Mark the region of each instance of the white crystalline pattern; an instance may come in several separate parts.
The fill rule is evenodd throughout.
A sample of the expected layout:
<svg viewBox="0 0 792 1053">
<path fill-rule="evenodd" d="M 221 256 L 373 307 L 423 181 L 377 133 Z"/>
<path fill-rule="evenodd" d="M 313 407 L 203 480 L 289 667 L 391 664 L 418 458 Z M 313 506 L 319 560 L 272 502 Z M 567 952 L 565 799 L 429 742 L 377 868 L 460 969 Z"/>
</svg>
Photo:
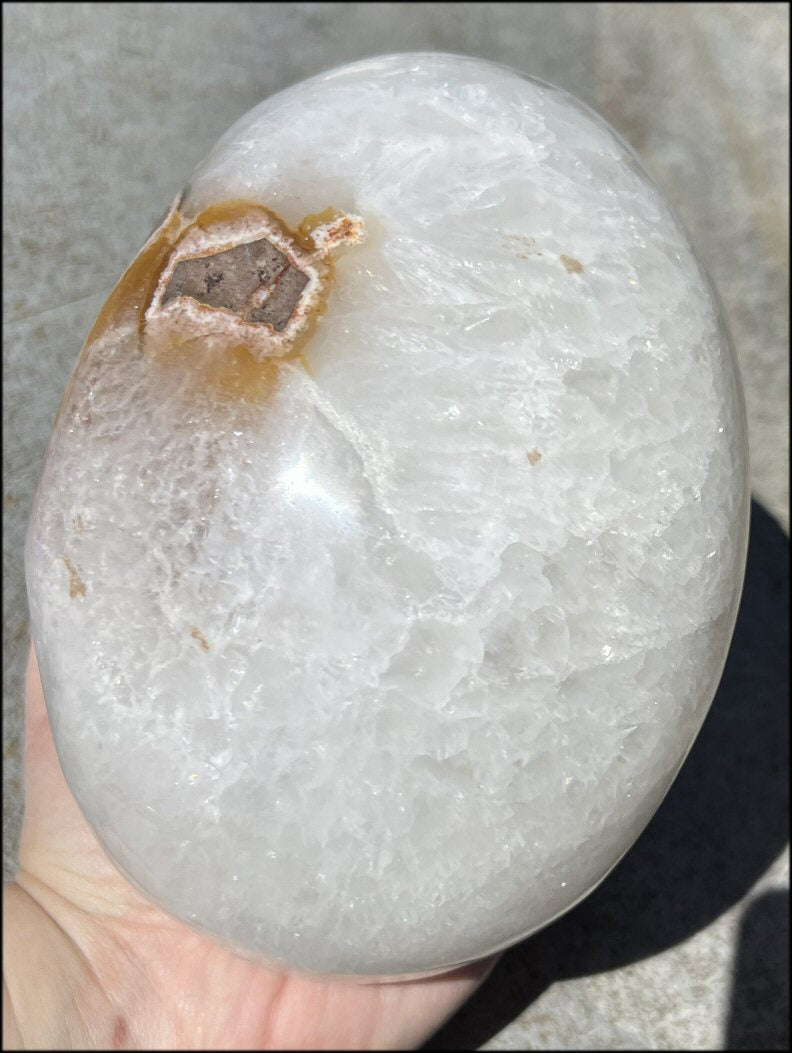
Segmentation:
<svg viewBox="0 0 792 1053">
<path fill-rule="evenodd" d="M 326 314 L 305 351 L 307 368 L 291 362 L 263 405 L 187 395 L 177 376 L 139 353 L 133 327 L 117 328 L 89 347 L 56 428 L 29 535 L 28 574 L 34 632 L 60 756 L 76 797 L 113 858 L 164 908 L 238 945 L 301 968 L 332 973 L 406 974 L 470 960 L 536 929 L 587 893 L 628 848 L 661 800 L 700 726 L 722 670 L 742 580 L 747 516 L 744 414 L 735 367 L 709 287 L 676 220 L 614 133 L 567 95 L 481 60 L 418 53 L 365 61 L 308 81 L 261 104 L 228 132 L 190 183 L 188 207 L 237 198 L 260 201 L 292 224 L 330 204 L 364 217 L 369 238 L 340 259 Z"/>
</svg>

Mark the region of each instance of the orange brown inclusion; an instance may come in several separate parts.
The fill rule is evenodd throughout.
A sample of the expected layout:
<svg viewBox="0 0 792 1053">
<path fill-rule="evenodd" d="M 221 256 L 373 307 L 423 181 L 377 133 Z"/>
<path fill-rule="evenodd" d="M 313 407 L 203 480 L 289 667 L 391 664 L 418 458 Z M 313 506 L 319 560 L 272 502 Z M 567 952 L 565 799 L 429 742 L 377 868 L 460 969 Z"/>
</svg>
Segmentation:
<svg viewBox="0 0 792 1053">
<path fill-rule="evenodd" d="M 241 334 L 230 332 L 221 353 L 202 354 L 200 336 L 171 334 L 167 340 L 146 341 L 146 313 L 151 305 L 163 271 L 182 240 L 194 229 L 210 232 L 214 225 L 262 218 L 288 242 L 311 256 L 317 249 L 311 234 L 343 214 L 332 208 L 305 218 L 296 231 L 292 230 L 272 211 L 254 202 L 235 200 L 212 205 L 190 219 L 176 207 L 172 209 L 119 281 L 101 311 L 88 336 L 86 349 L 110 329 L 132 322 L 136 325 L 140 350 L 165 366 L 187 370 L 201 389 L 214 389 L 219 395 L 236 400 L 259 402 L 271 394 L 285 362 L 306 366 L 301 352 L 326 307 L 328 293 L 334 276 L 333 262 L 328 255 L 315 259 L 313 266 L 319 275 L 320 285 L 300 329 L 276 357 L 263 358 L 254 355 Z M 348 233 L 345 217 L 330 237 L 331 244 L 340 244 Z"/>
</svg>

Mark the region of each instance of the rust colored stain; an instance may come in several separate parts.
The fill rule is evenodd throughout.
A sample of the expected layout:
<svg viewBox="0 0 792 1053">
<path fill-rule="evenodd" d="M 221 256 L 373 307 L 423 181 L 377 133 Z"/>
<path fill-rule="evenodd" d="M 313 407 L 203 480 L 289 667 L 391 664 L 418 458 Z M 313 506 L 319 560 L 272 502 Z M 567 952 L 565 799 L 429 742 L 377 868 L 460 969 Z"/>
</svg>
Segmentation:
<svg viewBox="0 0 792 1053">
<path fill-rule="evenodd" d="M 206 652 L 210 651 L 210 646 L 204 635 L 200 631 L 197 627 L 192 627 L 190 635 L 198 644 L 201 649 Z"/>
<path fill-rule="evenodd" d="M 334 263 L 328 251 L 359 234 L 355 222 L 333 207 L 305 218 L 297 230 L 291 230 L 273 211 L 253 201 L 233 200 L 213 205 L 190 217 L 174 205 L 115 287 L 92 327 L 84 351 L 113 328 L 131 324 L 138 329 L 137 349 L 157 363 L 158 368 L 178 370 L 185 379 L 188 391 L 203 392 L 212 391 L 225 400 L 260 404 L 268 400 L 279 380 L 285 364 L 306 368 L 302 352 L 326 308 L 328 295 L 334 278 Z M 171 327 L 164 337 L 150 337 L 146 314 L 153 302 L 162 275 L 180 244 L 192 231 L 209 232 L 218 225 L 239 223 L 240 227 L 252 219 L 264 220 L 298 251 L 313 256 L 313 265 L 319 279 L 319 289 L 309 305 L 298 304 L 294 311 L 294 335 L 287 334 L 279 352 L 266 358 L 256 354 L 243 333 L 230 325 L 218 348 L 218 328 L 212 328 L 213 344 L 206 342 L 204 333 Z M 80 371 L 78 367 L 61 407 L 68 406 Z M 312 235 L 321 227 L 324 249 L 320 253 Z M 195 301 L 198 310 L 234 317 Z M 270 322 L 268 314 L 260 320 Z"/>
<path fill-rule="evenodd" d="M 580 273 L 584 270 L 583 264 L 575 258 L 567 255 L 562 254 L 560 258 L 567 272 L 571 274 Z"/>
<path fill-rule="evenodd" d="M 72 561 L 67 557 L 62 557 L 65 566 L 69 574 L 69 595 L 73 600 L 79 596 L 84 597 L 86 594 L 86 587 Z"/>
<path fill-rule="evenodd" d="M 122 323 L 129 314 L 137 318 L 138 330 L 141 334 L 146 310 L 154 294 L 159 276 L 182 230 L 183 218 L 177 210 L 172 209 L 160 227 L 154 233 L 119 281 L 100 312 L 86 340 L 86 348 L 109 329 Z"/>
</svg>

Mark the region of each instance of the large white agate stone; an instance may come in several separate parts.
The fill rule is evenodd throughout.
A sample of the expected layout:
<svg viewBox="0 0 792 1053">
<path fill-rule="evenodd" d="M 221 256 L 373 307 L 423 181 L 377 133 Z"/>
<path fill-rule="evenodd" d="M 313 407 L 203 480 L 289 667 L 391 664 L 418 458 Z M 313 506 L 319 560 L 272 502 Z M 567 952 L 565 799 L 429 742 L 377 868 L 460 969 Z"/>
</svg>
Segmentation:
<svg viewBox="0 0 792 1053">
<path fill-rule="evenodd" d="M 363 61 L 308 80 L 262 103 L 225 134 L 114 292 L 87 341 L 56 424 L 29 531 L 27 568 L 33 631 L 57 747 L 71 789 L 110 857 L 151 899 L 180 918 L 274 964 L 325 974 L 396 976 L 446 968 L 498 950 L 553 920 L 597 885 L 635 840 L 667 791 L 704 718 L 723 668 L 742 582 L 747 530 L 746 438 L 738 376 L 712 291 L 677 220 L 614 132 L 567 94 L 486 61 L 440 54 L 405 54 Z"/>
</svg>

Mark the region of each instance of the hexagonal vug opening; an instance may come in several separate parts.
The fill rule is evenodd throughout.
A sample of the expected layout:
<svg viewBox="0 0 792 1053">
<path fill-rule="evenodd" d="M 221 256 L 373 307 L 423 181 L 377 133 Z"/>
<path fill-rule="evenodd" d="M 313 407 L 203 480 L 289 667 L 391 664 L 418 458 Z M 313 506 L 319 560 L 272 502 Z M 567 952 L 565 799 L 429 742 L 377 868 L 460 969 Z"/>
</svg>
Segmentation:
<svg viewBox="0 0 792 1053">
<path fill-rule="evenodd" d="M 265 237 L 255 241 L 241 244 L 208 256 L 183 260 L 176 265 L 162 301 L 163 306 L 180 296 L 187 296 L 207 306 L 231 311 L 247 323 L 271 325 L 278 333 L 286 328 L 310 279 Z"/>
</svg>

